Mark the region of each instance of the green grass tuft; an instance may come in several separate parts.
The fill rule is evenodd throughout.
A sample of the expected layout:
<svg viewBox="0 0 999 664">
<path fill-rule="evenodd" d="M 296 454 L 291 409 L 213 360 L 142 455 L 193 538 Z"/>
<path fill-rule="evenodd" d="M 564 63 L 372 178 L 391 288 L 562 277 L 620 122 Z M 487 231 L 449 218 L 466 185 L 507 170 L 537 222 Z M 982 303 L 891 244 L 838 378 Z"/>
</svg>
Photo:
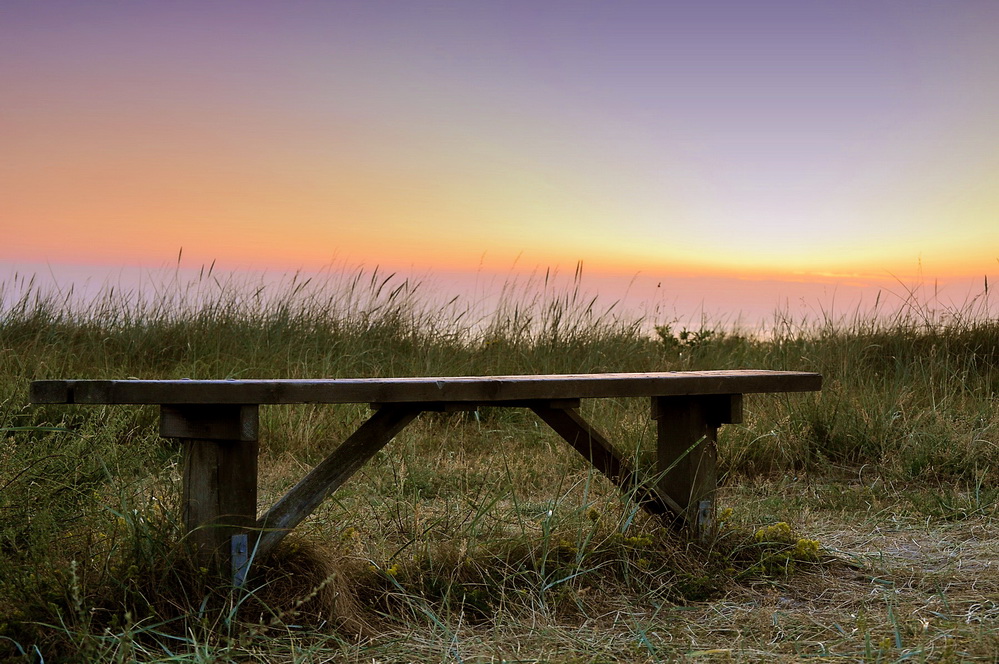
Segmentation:
<svg viewBox="0 0 999 664">
<path fill-rule="evenodd" d="M 675 661 L 683 657 L 791 660 L 803 655 L 869 661 L 988 661 L 997 654 L 996 576 L 976 543 L 995 545 L 993 522 L 997 512 L 999 328 L 983 296 L 959 311 L 937 311 L 913 301 L 898 313 L 797 325 L 779 318 L 771 332 L 675 328 L 675 322 L 633 319 L 584 295 L 577 286 L 508 287 L 495 310 L 483 314 L 455 299 L 439 304 L 419 284 L 374 270 L 268 286 L 236 283 L 208 274 L 191 284 L 166 283 L 152 296 L 108 291 L 85 303 L 71 293 L 45 293 L 24 279 L 3 286 L 0 336 L 0 657 L 24 661 L 485 661 L 502 658 L 535 661 Z M 810 370 L 825 375 L 823 393 L 748 397 L 745 422 L 721 430 L 722 503 L 733 507 L 708 548 L 685 545 L 645 515 L 526 412 L 487 409 L 475 414 L 423 416 L 318 511 L 245 589 L 215 587 L 186 554 L 178 521 L 179 453 L 155 434 L 155 408 L 28 406 L 28 383 L 41 378 L 284 378 L 646 371 L 740 368 Z M 354 428 L 364 408 L 303 406 L 262 408 L 261 502 L 267 506 Z M 644 401 L 583 402 L 584 414 L 631 455 L 648 455 L 654 436 Z M 953 560 L 969 560 L 975 584 Z"/>
</svg>

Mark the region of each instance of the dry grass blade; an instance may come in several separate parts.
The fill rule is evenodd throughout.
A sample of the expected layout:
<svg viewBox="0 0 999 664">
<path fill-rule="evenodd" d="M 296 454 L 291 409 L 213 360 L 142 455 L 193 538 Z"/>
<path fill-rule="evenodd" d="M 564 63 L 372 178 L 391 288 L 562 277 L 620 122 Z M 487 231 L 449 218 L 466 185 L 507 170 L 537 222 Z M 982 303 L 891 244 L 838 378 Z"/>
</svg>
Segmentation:
<svg viewBox="0 0 999 664">
<path fill-rule="evenodd" d="M 811 322 L 782 319 L 758 334 L 704 326 L 676 331 L 668 321 L 636 320 L 583 292 L 578 277 L 565 286 L 549 274 L 506 286 L 496 305 L 485 312 L 456 298 L 437 298 L 420 284 L 378 270 L 291 279 L 283 285 L 238 282 L 209 268 L 193 284 L 167 280 L 151 295 L 108 290 L 84 302 L 75 292 L 41 292 L 28 277 L 2 285 L 0 316 L 0 656 L 17 661 L 352 661 L 779 662 L 783 661 L 992 662 L 999 658 L 999 578 L 994 558 L 999 490 L 999 330 L 987 291 L 960 309 L 942 307 L 911 289 L 906 306 Z M 215 589 L 186 556 L 177 524 L 178 452 L 155 436 L 156 412 L 139 408 L 27 407 L 28 381 L 49 378 L 311 378 L 723 369 L 816 370 L 826 377 L 821 395 L 747 399 L 744 424 L 723 427 L 718 441 L 724 481 L 719 538 L 706 548 L 682 545 L 527 412 L 483 409 L 475 413 L 426 415 L 412 424 L 298 528 L 304 539 L 286 541 L 268 568 L 243 589 Z M 261 507 L 270 505 L 356 427 L 363 408 L 302 406 L 262 408 Z M 643 468 L 652 452 L 648 403 L 625 400 L 582 404 L 584 416 Z"/>
</svg>

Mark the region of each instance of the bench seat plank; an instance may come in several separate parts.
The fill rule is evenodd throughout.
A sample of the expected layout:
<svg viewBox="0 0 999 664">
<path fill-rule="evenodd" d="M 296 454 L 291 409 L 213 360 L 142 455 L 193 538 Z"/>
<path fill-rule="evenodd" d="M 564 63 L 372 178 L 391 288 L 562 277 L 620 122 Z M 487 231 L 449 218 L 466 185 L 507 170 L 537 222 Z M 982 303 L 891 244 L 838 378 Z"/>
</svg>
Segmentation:
<svg viewBox="0 0 999 664">
<path fill-rule="evenodd" d="M 747 370 L 717 371 L 439 377 L 297 380 L 291 379 L 255 380 L 37 380 L 31 384 L 31 400 L 35 403 L 121 404 L 267 404 L 322 403 L 490 402 L 526 400 L 700 395 L 815 391 L 821 389 L 821 374 L 805 372 Z"/>
</svg>

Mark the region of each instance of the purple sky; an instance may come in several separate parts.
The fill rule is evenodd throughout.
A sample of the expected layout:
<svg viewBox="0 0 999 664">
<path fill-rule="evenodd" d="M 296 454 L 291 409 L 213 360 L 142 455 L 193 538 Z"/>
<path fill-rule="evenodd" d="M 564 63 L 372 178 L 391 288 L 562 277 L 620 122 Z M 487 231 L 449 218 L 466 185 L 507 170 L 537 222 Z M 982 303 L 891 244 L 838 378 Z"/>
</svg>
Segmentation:
<svg viewBox="0 0 999 664">
<path fill-rule="evenodd" d="M 193 262 L 218 260 L 229 269 L 309 270 L 336 261 L 440 271 L 570 269 L 579 260 L 601 275 L 847 281 L 926 277 L 979 279 L 999 266 L 999 2 L 980 2 L 281 2 L 5 2 L 0 7 L 0 224 L 6 237 L 0 259 L 13 267 L 40 263 L 94 266 L 94 270 L 169 263 L 181 247 Z"/>
</svg>

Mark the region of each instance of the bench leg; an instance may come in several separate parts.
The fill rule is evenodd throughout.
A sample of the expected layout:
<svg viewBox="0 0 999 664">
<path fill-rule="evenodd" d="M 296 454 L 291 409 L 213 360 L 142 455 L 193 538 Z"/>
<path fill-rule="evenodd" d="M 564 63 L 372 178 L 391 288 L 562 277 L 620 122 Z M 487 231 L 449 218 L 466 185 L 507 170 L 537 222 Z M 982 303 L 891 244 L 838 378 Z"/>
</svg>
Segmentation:
<svg viewBox="0 0 999 664">
<path fill-rule="evenodd" d="M 258 409 L 256 405 L 161 406 L 160 435 L 180 440 L 183 450 L 183 523 L 198 564 L 231 577 L 238 583 L 244 579 L 246 571 L 248 535 L 255 525 L 257 501 Z"/>
<path fill-rule="evenodd" d="M 716 517 L 715 495 L 717 486 L 717 430 L 721 423 L 741 421 L 741 395 L 693 395 L 687 396 L 656 397 L 652 398 L 652 416 L 657 422 L 657 491 L 667 500 L 680 506 L 682 526 L 696 539 L 703 540 L 710 536 Z"/>
</svg>

